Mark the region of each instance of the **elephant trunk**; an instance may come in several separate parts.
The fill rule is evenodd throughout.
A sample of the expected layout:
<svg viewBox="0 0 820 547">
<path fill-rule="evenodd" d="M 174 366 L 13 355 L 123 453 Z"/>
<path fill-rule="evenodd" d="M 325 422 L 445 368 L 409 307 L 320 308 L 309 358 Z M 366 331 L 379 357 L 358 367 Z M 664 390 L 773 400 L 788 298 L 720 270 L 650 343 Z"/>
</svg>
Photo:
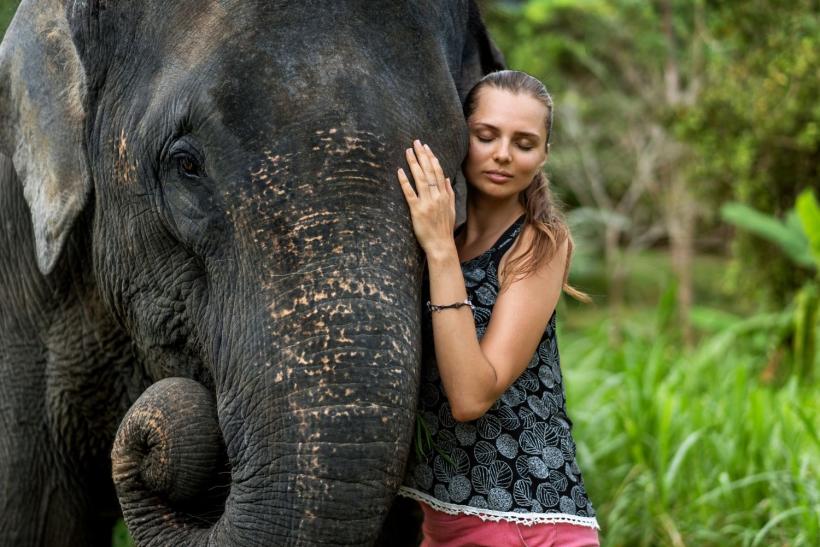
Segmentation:
<svg viewBox="0 0 820 547">
<path fill-rule="evenodd" d="M 149 387 L 129 410 L 120 425 L 112 451 L 112 473 L 126 521 L 136 525 L 131 528 L 137 545 L 200 545 L 208 534 L 202 527 L 203 520 L 223 498 L 228 481 L 226 473 L 222 473 L 223 480 L 215 479 L 225 467 L 225 450 L 221 432 L 216 419 L 215 397 L 204 386 L 192 380 L 183 378 L 167 378 Z M 171 523 L 171 535 L 155 536 L 162 523 Z M 157 507 L 165 507 L 165 511 L 158 511 Z"/>
<path fill-rule="evenodd" d="M 314 302 L 301 312 L 302 322 L 288 322 L 292 331 L 279 327 L 276 338 L 291 342 L 272 351 L 278 358 L 234 354 L 231 361 L 244 372 L 217 377 L 217 403 L 204 387 L 189 380 L 167 379 L 154 384 L 132 407 L 121 425 L 112 455 L 114 478 L 125 518 L 138 546 L 199 545 L 246 547 L 268 545 L 372 545 L 399 484 L 412 430 L 418 355 L 416 304 L 410 290 L 382 300 L 375 294 L 363 302 L 337 299 Z M 220 458 L 225 453 L 230 463 L 229 491 L 222 490 L 222 506 L 200 503 L 197 514 L 191 504 L 210 488 L 223 465 Z M 309 323 L 321 323 L 324 327 L 307 326 L 312 336 L 295 341 L 299 330 Z M 303 298 L 296 298 L 297 311 Z"/>
</svg>

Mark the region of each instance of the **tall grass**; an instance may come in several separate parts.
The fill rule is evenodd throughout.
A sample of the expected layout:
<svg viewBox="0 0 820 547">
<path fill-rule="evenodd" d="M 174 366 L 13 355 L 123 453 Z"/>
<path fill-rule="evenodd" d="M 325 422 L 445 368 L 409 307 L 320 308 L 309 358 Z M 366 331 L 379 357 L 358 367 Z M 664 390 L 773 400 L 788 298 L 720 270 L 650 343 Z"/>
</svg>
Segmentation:
<svg viewBox="0 0 820 547">
<path fill-rule="evenodd" d="M 707 333 L 695 349 L 686 350 L 672 331 L 665 333 L 654 315 L 627 322 L 616 345 L 611 343 L 610 321 L 605 317 L 589 328 L 560 333 L 562 361 L 567 379 L 569 413 L 574 421 L 580 461 L 591 498 L 598 508 L 603 545 L 790 546 L 820 546 L 820 447 L 817 384 L 792 378 L 777 388 L 758 381 L 766 359 L 766 337 L 759 335 L 760 329 L 743 329 L 743 325 L 757 319 L 738 319 L 736 325 L 723 325 L 719 332 Z"/>
</svg>

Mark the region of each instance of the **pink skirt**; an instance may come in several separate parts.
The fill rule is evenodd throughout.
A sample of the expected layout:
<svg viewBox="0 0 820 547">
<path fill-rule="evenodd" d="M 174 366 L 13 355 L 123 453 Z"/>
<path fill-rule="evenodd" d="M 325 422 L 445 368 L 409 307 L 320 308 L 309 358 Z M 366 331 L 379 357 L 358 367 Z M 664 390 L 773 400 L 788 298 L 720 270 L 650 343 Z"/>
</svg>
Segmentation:
<svg viewBox="0 0 820 547">
<path fill-rule="evenodd" d="M 596 529 L 589 527 L 565 523 L 540 523 L 532 525 L 524 525 L 507 521 L 484 521 L 473 515 L 452 515 L 435 510 L 425 503 L 419 502 L 424 514 L 422 547 L 599 547 L 599 541 Z"/>
</svg>

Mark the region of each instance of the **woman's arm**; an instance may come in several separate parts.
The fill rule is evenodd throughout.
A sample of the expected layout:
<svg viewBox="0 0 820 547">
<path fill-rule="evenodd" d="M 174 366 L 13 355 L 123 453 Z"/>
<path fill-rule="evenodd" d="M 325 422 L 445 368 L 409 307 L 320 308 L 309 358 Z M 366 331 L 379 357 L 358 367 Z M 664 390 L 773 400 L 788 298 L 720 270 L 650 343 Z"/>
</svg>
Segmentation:
<svg viewBox="0 0 820 547">
<path fill-rule="evenodd" d="M 476 335 L 473 317 L 468 308 L 435 312 L 432 318 L 436 357 L 439 371 L 455 419 L 462 421 L 474 420 L 483 415 L 490 407 L 524 371 L 533 355 L 560 296 L 567 246 L 566 242 L 551 261 L 538 269 L 533 275 L 514 281 L 497 299 L 485 334 L 479 343 Z M 431 299 L 433 303 L 448 303 L 464 299 L 464 283 L 457 257 L 432 258 L 428 256 Z M 521 237 L 526 238 L 516 248 L 526 250 L 531 231 L 525 230 Z"/>
<path fill-rule="evenodd" d="M 462 422 L 481 417 L 525 369 L 535 350 L 560 295 L 566 256 L 566 243 L 549 263 L 543 265 L 532 275 L 515 281 L 497 298 L 486 333 L 479 344 L 472 315 L 467 307 L 433 312 L 432 320 L 437 363 L 454 418 Z M 410 209 L 415 233 L 427 256 L 430 285 L 431 302 L 440 306 L 465 300 L 466 291 L 452 232 L 454 220 L 454 194 L 431 151 L 414 143 L 415 153 L 408 149 L 407 158 L 419 194 L 415 193 L 403 171 L 399 170 L 399 179 Z M 524 240 L 511 251 L 510 259 L 529 246 L 530 230 L 525 229 L 520 236 Z"/>
</svg>

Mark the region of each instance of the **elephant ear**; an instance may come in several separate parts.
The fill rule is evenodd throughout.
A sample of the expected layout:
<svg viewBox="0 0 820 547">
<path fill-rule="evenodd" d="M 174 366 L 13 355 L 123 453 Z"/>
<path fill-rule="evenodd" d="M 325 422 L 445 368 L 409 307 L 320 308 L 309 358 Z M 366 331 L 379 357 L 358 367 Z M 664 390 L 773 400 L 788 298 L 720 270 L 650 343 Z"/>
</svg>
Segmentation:
<svg viewBox="0 0 820 547">
<path fill-rule="evenodd" d="M 83 143 L 83 129 L 86 117 L 85 104 L 86 79 L 83 67 L 72 39 L 62 2 L 58 0 L 24 0 L 19 7 L 0 47 L 0 151 L 11 158 L 31 214 L 39 270 L 45 275 L 53 270 L 71 227 L 87 201 L 91 185 L 89 171 Z"/>
<path fill-rule="evenodd" d="M 466 95 L 479 79 L 486 74 L 506 68 L 504 57 L 489 37 L 478 7 L 474 0 L 470 0 L 468 10 L 468 34 L 462 56 L 461 75 L 457 85 L 460 97 L 463 102 Z"/>
</svg>

